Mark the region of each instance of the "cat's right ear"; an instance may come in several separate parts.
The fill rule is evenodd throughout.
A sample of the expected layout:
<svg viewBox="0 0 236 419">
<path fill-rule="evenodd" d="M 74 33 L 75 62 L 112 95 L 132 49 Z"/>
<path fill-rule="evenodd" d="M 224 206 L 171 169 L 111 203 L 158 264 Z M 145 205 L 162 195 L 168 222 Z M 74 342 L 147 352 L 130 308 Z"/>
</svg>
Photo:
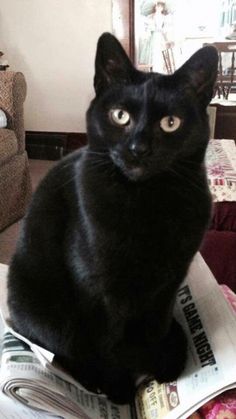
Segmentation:
<svg viewBox="0 0 236 419">
<path fill-rule="evenodd" d="M 135 72 L 135 69 L 132 64 L 123 48 L 119 42 L 112 34 L 108 33 L 104 33 L 98 40 L 96 56 L 95 63 L 95 69 L 94 86 L 97 96 L 103 91 L 113 84 L 117 84 L 122 85 L 126 84 L 131 81 L 133 76 Z"/>
</svg>

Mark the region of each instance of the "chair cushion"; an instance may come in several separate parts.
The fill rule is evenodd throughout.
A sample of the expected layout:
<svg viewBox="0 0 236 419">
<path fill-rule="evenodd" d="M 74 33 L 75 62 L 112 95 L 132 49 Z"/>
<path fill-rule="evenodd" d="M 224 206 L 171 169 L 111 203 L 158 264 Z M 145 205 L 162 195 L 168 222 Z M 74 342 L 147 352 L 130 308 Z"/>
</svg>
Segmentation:
<svg viewBox="0 0 236 419">
<path fill-rule="evenodd" d="M 0 128 L 0 166 L 7 160 L 18 153 L 18 144 L 14 131 L 7 129 L 2 128 L 1 130 Z"/>
<path fill-rule="evenodd" d="M 24 214 L 30 198 L 31 192 L 31 187 L 27 153 L 25 152 L 14 156 L 7 162 L 0 167 L 0 231 L 21 218 Z"/>
</svg>

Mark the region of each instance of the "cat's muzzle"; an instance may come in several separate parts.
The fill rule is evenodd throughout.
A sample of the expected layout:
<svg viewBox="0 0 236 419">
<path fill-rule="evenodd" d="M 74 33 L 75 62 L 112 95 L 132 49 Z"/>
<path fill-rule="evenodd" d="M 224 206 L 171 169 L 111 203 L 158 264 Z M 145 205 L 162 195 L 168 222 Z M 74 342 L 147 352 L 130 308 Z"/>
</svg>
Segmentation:
<svg viewBox="0 0 236 419">
<path fill-rule="evenodd" d="M 123 158 L 117 151 L 113 150 L 110 154 L 112 160 L 115 165 L 122 173 L 124 175 L 129 179 L 133 181 L 137 181 L 142 179 L 145 173 L 145 169 L 143 164 L 142 164 L 135 159 L 129 161 Z"/>
</svg>

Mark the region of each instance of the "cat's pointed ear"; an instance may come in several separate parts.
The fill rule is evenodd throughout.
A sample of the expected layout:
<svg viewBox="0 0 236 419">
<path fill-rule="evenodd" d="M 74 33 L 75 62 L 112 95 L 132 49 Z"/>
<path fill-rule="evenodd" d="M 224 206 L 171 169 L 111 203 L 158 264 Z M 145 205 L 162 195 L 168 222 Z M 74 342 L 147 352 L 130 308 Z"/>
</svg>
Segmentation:
<svg viewBox="0 0 236 419">
<path fill-rule="evenodd" d="M 108 33 L 104 33 L 98 40 L 96 56 L 95 63 L 95 68 L 94 87 L 97 95 L 98 94 L 105 89 L 110 85 L 114 83 L 119 84 L 125 84 L 132 80 L 132 75 L 134 74 L 135 70 L 132 64 L 120 43 L 112 34 Z"/>
<path fill-rule="evenodd" d="M 176 73 L 183 77 L 187 84 L 194 89 L 199 99 L 203 106 L 207 106 L 211 100 L 213 96 L 213 91 L 217 76 L 218 62 L 218 56 L 217 49 L 212 46 L 205 46 L 199 50 L 193 55 L 190 58 L 182 67 L 178 69 Z"/>
</svg>

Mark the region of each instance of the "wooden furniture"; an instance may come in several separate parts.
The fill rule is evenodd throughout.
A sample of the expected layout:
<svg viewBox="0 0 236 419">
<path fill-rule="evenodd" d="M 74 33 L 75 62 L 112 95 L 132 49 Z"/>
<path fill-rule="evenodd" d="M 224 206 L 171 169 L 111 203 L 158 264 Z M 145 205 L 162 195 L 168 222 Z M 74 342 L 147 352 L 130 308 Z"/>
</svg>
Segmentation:
<svg viewBox="0 0 236 419">
<path fill-rule="evenodd" d="M 236 56 L 236 41 L 228 40 L 229 41 L 216 42 L 209 44 L 217 47 L 219 57 L 218 72 L 217 83 L 216 81 L 215 92 L 219 98 L 222 97 L 227 100 L 229 95 L 232 91 L 236 91 L 236 60 L 235 62 Z M 203 45 L 209 45 L 208 43 Z"/>
<path fill-rule="evenodd" d="M 175 62 L 173 50 L 173 46 L 168 44 L 166 49 L 162 51 L 163 60 L 164 60 L 166 71 L 167 74 L 171 74 L 174 73 L 175 69 Z"/>
<path fill-rule="evenodd" d="M 134 20 L 135 10 L 134 0 L 112 0 L 112 23 L 113 31 L 114 35 L 118 38 L 132 62 L 134 63 L 135 59 L 135 51 L 134 28 Z"/>
<path fill-rule="evenodd" d="M 214 138 L 220 139 L 221 138 L 227 138 L 236 139 L 236 106 L 226 106 L 216 103 L 213 104 L 209 106 L 217 107 L 216 108 L 216 114 L 215 129 Z"/>
<path fill-rule="evenodd" d="M 146 72 L 152 72 L 152 70 L 153 70 L 151 65 L 147 64 L 139 64 L 137 67 L 138 70 Z"/>
</svg>

